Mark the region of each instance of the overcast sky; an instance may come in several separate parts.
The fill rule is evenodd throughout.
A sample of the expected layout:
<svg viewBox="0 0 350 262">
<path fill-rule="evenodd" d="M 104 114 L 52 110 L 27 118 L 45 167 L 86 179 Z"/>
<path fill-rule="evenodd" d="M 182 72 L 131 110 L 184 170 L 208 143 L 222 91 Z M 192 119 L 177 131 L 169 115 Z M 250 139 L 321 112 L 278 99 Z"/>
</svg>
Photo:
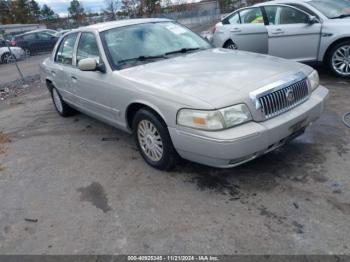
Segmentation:
<svg viewBox="0 0 350 262">
<path fill-rule="evenodd" d="M 44 4 L 46 4 L 61 16 L 67 15 L 67 8 L 69 7 L 70 3 L 71 0 L 37 0 L 41 6 Z M 104 0 L 80 0 L 80 1 L 83 5 L 85 11 L 98 12 L 99 12 L 103 10 L 105 6 L 105 4 Z"/>
</svg>

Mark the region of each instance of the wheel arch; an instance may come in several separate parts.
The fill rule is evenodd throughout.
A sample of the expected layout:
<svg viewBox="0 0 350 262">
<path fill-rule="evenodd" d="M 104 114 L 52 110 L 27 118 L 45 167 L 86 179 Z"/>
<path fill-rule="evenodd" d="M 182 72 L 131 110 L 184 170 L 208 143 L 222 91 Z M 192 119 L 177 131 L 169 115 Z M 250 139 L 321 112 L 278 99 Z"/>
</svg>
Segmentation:
<svg viewBox="0 0 350 262">
<path fill-rule="evenodd" d="M 50 92 L 51 92 L 54 87 L 55 87 L 51 79 L 47 78 L 45 80 L 46 86 Z"/>
<path fill-rule="evenodd" d="M 225 47 L 228 43 L 232 43 L 235 44 L 235 42 L 230 38 L 228 39 L 224 42 L 222 47 L 225 48 Z"/>
<path fill-rule="evenodd" d="M 348 41 L 350 42 L 350 36 L 345 36 L 347 37 L 343 37 L 336 40 L 327 48 L 325 52 L 322 60 L 323 62 L 327 62 L 328 59 L 331 51 L 334 47 L 340 43 Z"/>
<path fill-rule="evenodd" d="M 128 129 L 132 131 L 132 122 L 135 115 L 140 109 L 146 109 L 150 111 L 156 115 L 161 122 L 165 124 L 166 127 L 167 125 L 165 118 L 162 113 L 161 114 L 159 108 L 146 102 L 142 101 L 136 101 L 129 104 L 125 112 L 125 116 L 127 127 Z"/>
</svg>

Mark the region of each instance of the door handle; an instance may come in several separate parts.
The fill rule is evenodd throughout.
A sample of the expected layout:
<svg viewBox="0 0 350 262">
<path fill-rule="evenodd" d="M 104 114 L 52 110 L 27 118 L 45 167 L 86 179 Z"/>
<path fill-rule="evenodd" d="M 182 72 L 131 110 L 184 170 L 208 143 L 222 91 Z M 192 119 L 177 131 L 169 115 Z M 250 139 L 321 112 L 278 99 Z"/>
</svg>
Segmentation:
<svg viewBox="0 0 350 262">
<path fill-rule="evenodd" d="M 241 32 L 241 29 L 239 28 L 234 28 L 229 31 L 231 32 Z"/>
<path fill-rule="evenodd" d="M 271 32 L 273 33 L 271 34 L 276 35 L 282 34 L 285 32 L 281 29 L 277 29 Z"/>
<path fill-rule="evenodd" d="M 56 74 L 56 72 L 52 70 L 51 73 L 54 77 Z"/>
<path fill-rule="evenodd" d="M 78 80 L 76 76 L 71 76 L 71 78 L 74 83 Z"/>
</svg>

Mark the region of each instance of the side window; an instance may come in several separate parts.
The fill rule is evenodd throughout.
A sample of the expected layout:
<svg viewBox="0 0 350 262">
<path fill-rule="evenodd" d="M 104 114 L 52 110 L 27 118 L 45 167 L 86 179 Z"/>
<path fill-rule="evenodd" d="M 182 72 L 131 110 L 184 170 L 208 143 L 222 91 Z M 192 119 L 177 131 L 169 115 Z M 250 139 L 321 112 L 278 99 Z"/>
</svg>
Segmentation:
<svg viewBox="0 0 350 262">
<path fill-rule="evenodd" d="M 286 24 L 294 24 L 307 23 L 308 19 L 308 15 L 298 10 L 291 7 L 286 7 L 282 6 L 284 7 L 278 7 L 278 12 L 276 24 L 278 24 L 277 23 L 281 25 Z"/>
<path fill-rule="evenodd" d="M 36 34 L 27 34 L 22 36 L 24 40 L 35 40 L 36 38 Z"/>
<path fill-rule="evenodd" d="M 38 36 L 40 40 L 48 40 L 52 39 L 53 36 L 49 34 L 45 33 L 38 33 Z"/>
<path fill-rule="evenodd" d="M 81 60 L 85 58 L 92 58 L 96 59 L 97 63 L 99 63 L 100 57 L 100 56 L 96 39 L 94 34 L 92 33 L 82 33 L 79 41 L 77 53 L 77 63 Z"/>
<path fill-rule="evenodd" d="M 261 9 L 262 8 L 257 7 L 255 8 L 250 8 L 240 11 L 240 19 L 242 24 L 263 24 L 264 22 L 263 15 Z"/>
<path fill-rule="evenodd" d="M 76 42 L 77 34 L 69 34 L 61 41 L 55 60 L 56 62 L 69 65 L 72 65 L 74 48 L 75 42 Z"/>
<path fill-rule="evenodd" d="M 309 14 L 318 18 L 319 18 L 318 15 L 308 8 L 302 5 L 292 3 L 288 3 L 288 5 L 295 7 Z"/>
<path fill-rule="evenodd" d="M 239 14 L 238 12 L 234 14 L 228 18 L 229 25 L 230 24 L 240 24 L 240 19 Z"/>
<path fill-rule="evenodd" d="M 269 25 L 274 25 L 278 24 L 277 13 L 278 8 L 280 7 L 276 6 L 265 6 L 264 8 L 266 13 Z"/>
</svg>

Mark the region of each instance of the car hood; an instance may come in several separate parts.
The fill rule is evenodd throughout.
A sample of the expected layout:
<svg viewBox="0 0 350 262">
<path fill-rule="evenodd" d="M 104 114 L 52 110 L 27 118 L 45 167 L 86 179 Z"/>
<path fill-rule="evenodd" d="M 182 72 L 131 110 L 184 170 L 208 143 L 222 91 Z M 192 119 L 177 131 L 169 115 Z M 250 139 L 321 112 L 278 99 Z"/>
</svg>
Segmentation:
<svg viewBox="0 0 350 262">
<path fill-rule="evenodd" d="M 129 68 L 118 72 L 121 76 L 150 88 L 156 94 L 165 98 L 178 97 L 197 99 L 207 103 L 210 107 L 219 108 L 231 105 L 235 103 L 242 102 L 248 97 L 250 92 L 271 83 L 279 81 L 282 78 L 292 75 L 298 72 L 302 72 L 306 75 L 313 71 L 310 67 L 297 63 L 275 57 L 259 54 L 247 52 L 215 48 L 179 56 L 172 58 Z"/>
</svg>

